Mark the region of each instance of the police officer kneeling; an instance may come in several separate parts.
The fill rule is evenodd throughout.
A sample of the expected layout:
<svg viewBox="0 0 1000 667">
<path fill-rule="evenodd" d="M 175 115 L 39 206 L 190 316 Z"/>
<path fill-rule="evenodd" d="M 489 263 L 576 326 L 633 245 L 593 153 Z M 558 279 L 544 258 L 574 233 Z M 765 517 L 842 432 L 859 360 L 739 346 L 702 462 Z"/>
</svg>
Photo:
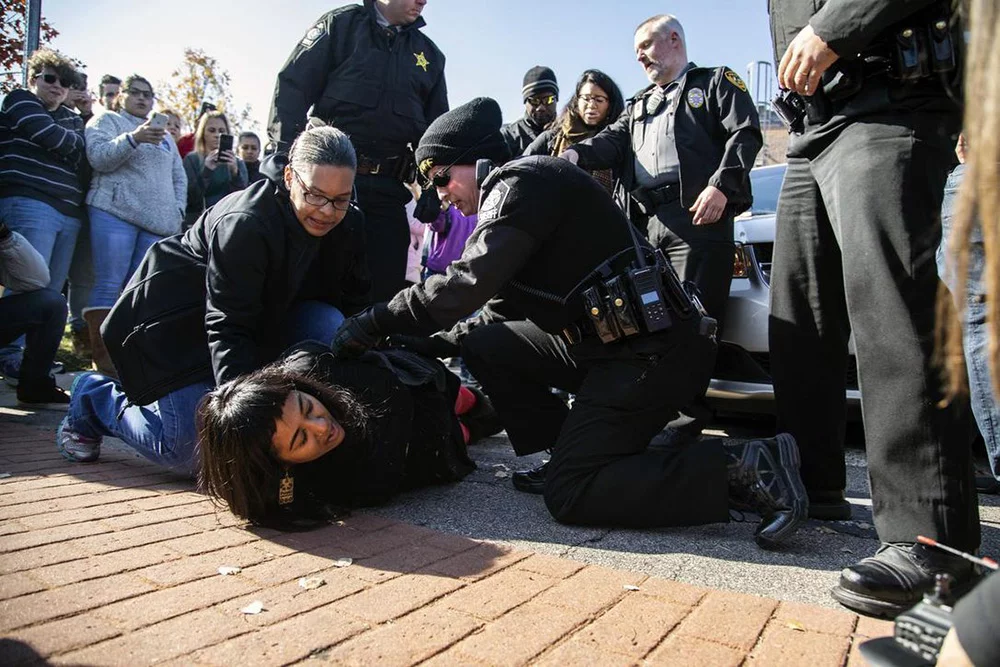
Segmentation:
<svg viewBox="0 0 1000 667">
<path fill-rule="evenodd" d="M 417 161 L 443 198 L 466 214 L 479 213 L 479 222 L 462 255 L 443 276 L 435 276 L 348 320 L 333 339 L 333 351 L 343 355 L 361 354 L 390 334 L 424 335 L 447 328 L 490 301 L 476 327 L 463 327 L 462 355 L 491 398 L 518 454 L 554 447 L 545 483 L 545 501 L 554 518 L 565 523 L 655 527 L 728 521 L 730 508 L 751 510 L 764 517 L 755 536 L 760 547 L 773 547 L 791 536 L 807 515 L 807 497 L 798 472 L 798 450 L 791 436 L 732 445 L 713 439 L 674 449 L 647 449 L 648 442 L 683 407 L 706 390 L 716 353 L 711 319 L 705 318 L 678 281 L 669 264 L 636 235 L 610 196 L 590 175 L 565 161 L 548 157 L 522 158 L 492 171 L 481 184 L 477 182 L 477 159 L 504 156 L 499 105 L 489 98 L 478 98 L 441 116 L 429 126 L 416 151 Z M 570 410 L 546 390 L 555 385 L 577 394 Z M 525 319 L 502 321 L 496 312 L 519 313 Z"/>
</svg>

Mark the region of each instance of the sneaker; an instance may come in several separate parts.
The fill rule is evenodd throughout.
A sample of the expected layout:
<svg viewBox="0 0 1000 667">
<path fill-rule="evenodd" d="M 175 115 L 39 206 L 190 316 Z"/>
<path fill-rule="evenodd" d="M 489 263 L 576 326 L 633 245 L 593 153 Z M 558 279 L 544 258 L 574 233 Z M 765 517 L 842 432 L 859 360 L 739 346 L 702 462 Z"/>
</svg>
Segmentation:
<svg viewBox="0 0 1000 667">
<path fill-rule="evenodd" d="M 0 359 L 0 375 L 2 375 L 9 386 L 16 387 L 18 386 L 20 375 L 20 366 L 21 362 L 20 355 L 16 354 Z"/>
<path fill-rule="evenodd" d="M 728 457 L 729 495 L 731 509 L 750 511 L 760 515 L 762 520 L 755 532 L 755 541 L 761 548 L 773 549 L 788 539 L 807 518 L 809 501 L 799 473 L 800 459 L 796 442 L 790 434 L 782 433 L 771 439 L 722 445 Z"/>
<path fill-rule="evenodd" d="M 33 409 L 67 410 L 70 402 L 70 395 L 60 388 L 52 378 L 48 378 L 48 382 L 37 386 L 22 381 L 17 388 L 18 406 Z"/>
<path fill-rule="evenodd" d="M 99 458 L 102 438 L 94 438 L 82 435 L 72 430 L 69 424 L 69 416 L 62 420 L 57 431 L 56 443 L 59 451 L 66 459 L 76 462 L 93 462 Z"/>
<path fill-rule="evenodd" d="M 20 380 L 20 375 L 21 359 L 20 355 L 13 355 L 0 359 L 0 375 L 2 375 L 9 386 L 17 387 Z M 50 375 L 59 374 L 64 371 L 64 365 L 60 362 L 54 361 L 50 367 Z"/>
</svg>

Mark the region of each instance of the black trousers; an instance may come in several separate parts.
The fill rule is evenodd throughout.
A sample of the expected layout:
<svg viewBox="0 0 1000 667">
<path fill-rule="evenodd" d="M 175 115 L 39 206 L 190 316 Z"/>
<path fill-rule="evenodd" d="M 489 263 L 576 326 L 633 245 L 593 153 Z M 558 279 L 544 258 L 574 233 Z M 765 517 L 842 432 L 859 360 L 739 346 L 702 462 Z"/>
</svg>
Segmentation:
<svg viewBox="0 0 1000 667">
<path fill-rule="evenodd" d="M 492 401 L 517 453 L 522 455 L 553 447 L 553 456 L 546 473 L 545 501 L 553 517 L 564 523 L 642 527 L 686 525 L 728 521 L 728 491 L 725 456 L 720 441 L 706 441 L 671 449 L 647 449 L 651 438 L 693 398 L 705 393 L 715 354 L 714 342 L 678 327 L 666 333 L 605 345 L 595 338 L 571 347 L 527 321 L 491 324 L 474 330 L 463 341 L 462 356 Z M 577 394 L 571 410 L 549 391 L 552 386 Z"/>
<path fill-rule="evenodd" d="M 389 176 L 373 175 L 357 175 L 356 182 L 358 205 L 365 214 L 366 248 L 372 283 L 372 297 L 374 302 L 387 301 L 409 284 L 405 279 L 410 233 L 405 207 L 412 195 L 401 182 Z"/>
<path fill-rule="evenodd" d="M 709 315 L 718 321 L 717 338 L 721 340 L 735 257 L 733 235 L 733 218 L 725 218 L 711 225 L 694 226 L 692 213 L 682 206 L 678 199 L 657 208 L 655 215 L 648 221 L 647 234 L 649 240 L 666 254 L 681 280 L 693 282 L 697 286 L 702 303 Z M 696 437 L 711 421 L 713 413 L 703 396 L 698 396 L 691 404 L 684 406 L 680 415 L 670 421 L 669 426 Z"/>
<path fill-rule="evenodd" d="M 940 241 L 940 209 L 953 149 L 948 133 L 929 129 L 947 127 L 948 117 L 910 111 L 903 115 L 879 114 L 826 131 L 806 157 L 790 157 L 779 201 L 771 285 L 769 341 L 779 429 L 794 434 L 801 450 L 803 479 L 810 493 L 844 489 L 846 478 L 844 453 L 845 379 L 850 332 L 854 333 L 875 524 L 882 542 L 913 542 L 919 533 L 967 551 L 976 550 L 980 539 L 976 497 L 973 485 L 967 414 L 959 407 L 940 409 L 939 374 L 932 362 L 938 278 L 934 255 Z"/>
<path fill-rule="evenodd" d="M 702 303 L 709 315 L 717 320 L 720 338 L 724 321 L 725 309 L 732 280 L 734 261 L 733 218 L 725 218 L 711 225 L 693 226 L 693 214 L 682 206 L 679 200 L 657 207 L 655 215 L 648 222 L 647 235 L 651 243 L 663 251 L 670 260 L 679 277 L 685 281 L 690 281 L 697 285 Z"/>
</svg>

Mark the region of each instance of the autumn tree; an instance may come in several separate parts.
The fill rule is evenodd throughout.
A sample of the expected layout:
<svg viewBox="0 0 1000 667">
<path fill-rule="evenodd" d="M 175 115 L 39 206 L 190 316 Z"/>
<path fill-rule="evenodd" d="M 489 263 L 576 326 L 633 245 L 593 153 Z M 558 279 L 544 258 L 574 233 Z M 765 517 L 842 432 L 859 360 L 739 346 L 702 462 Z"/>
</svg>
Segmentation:
<svg viewBox="0 0 1000 667">
<path fill-rule="evenodd" d="M 160 97 L 162 104 L 178 112 L 190 127 L 194 128 L 202 102 L 207 101 L 215 104 L 218 109 L 226 114 L 235 129 L 246 130 L 256 130 L 257 123 L 251 119 L 252 110 L 249 104 L 240 108 L 234 103 L 230 89 L 231 81 L 229 73 L 221 67 L 217 59 L 198 49 L 186 48 L 182 62 L 171 74 L 169 81 L 161 86 L 162 91 Z"/>
<path fill-rule="evenodd" d="M 9 92 L 20 85 L 23 66 L 25 35 L 27 20 L 27 0 L 0 0 L 0 93 Z M 59 34 L 43 17 L 41 21 L 39 45 L 47 44 Z"/>
</svg>

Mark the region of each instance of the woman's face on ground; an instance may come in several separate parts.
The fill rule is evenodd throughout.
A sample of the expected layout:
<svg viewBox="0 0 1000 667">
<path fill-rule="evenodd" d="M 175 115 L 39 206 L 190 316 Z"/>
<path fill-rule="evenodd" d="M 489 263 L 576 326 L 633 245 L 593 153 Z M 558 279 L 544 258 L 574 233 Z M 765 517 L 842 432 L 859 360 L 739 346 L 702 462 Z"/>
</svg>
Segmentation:
<svg viewBox="0 0 1000 667">
<path fill-rule="evenodd" d="M 303 391 L 294 390 L 288 396 L 283 406 L 282 413 L 275 423 L 276 427 L 272 440 L 272 446 L 278 459 L 284 463 L 295 464 L 310 462 L 333 450 L 343 442 L 345 435 L 343 428 L 317 398 Z"/>
<path fill-rule="evenodd" d="M 600 86 L 588 81 L 581 87 L 578 95 L 577 110 L 587 126 L 595 126 L 602 122 L 607 116 L 609 109 L 609 98 L 606 92 Z"/>
<path fill-rule="evenodd" d="M 210 152 L 219 148 L 219 139 L 221 135 L 227 133 L 227 129 L 226 122 L 221 118 L 209 118 L 205 125 L 204 132 L 204 141 L 206 150 Z"/>
</svg>

